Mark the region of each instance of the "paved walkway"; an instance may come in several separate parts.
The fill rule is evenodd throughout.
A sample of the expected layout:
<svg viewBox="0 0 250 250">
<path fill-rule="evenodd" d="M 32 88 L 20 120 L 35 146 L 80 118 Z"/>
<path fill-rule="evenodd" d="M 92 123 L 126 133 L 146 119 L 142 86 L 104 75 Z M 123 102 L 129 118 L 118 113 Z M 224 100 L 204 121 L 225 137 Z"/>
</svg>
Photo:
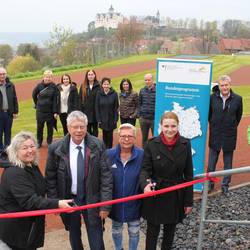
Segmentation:
<svg viewBox="0 0 250 250">
<path fill-rule="evenodd" d="M 68 236 L 68 232 L 63 229 L 57 229 L 59 230 L 54 230 L 46 233 L 45 238 L 45 243 L 44 247 L 39 249 L 46 250 L 71 250 L 69 241 Z M 114 249 L 111 233 L 111 220 L 107 218 L 105 225 L 104 239 L 105 245 L 106 250 L 110 250 Z M 84 249 L 88 250 L 90 249 L 87 242 L 87 235 L 84 224 L 82 227 L 82 236 L 84 244 Z M 140 233 L 140 240 L 138 249 L 145 249 L 145 236 L 141 231 Z M 128 238 L 127 227 L 124 227 L 124 249 L 128 249 Z"/>
</svg>

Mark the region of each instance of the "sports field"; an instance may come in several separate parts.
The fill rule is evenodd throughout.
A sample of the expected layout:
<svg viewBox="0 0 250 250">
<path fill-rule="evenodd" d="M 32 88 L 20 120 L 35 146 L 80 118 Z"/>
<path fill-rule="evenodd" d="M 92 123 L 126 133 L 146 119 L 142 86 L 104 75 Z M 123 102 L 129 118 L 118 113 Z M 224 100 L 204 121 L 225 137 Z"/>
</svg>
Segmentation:
<svg viewBox="0 0 250 250">
<path fill-rule="evenodd" d="M 134 56 L 102 64 L 95 68 L 99 79 L 105 76 L 112 77 L 112 87 L 119 93 L 119 86 L 121 79 L 125 77 L 131 79 L 135 91 L 139 91 L 140 88 L 144 86 L 144 80 L 143 80 L 145 73 L 150 72 L 156 75 L 156 57 L 163 57 L 163 55 L 150 55 L 146 56 Z M 226 74 L 232 75 L 233 90 L 243 96 L 244 115 L 250 115 L 250 56 L 230 56 L 220 55 L 216 56 L 206 57 L 205 60 L 213 60 L 213 82 L 217 79 L 219 75 Z M 34 87 L 40 80 L 42 76 L 37 76 L 38 78 L 34 80 L 24 79 L 16 84 L 18 98 L 20 105 L 20 111 L 18 119 L 14 120 L 13 133 L 14 134 L 21 130 L 28 130 L 34 133 L 36 128 L 35 111 L 33 108 L 33 103 L 31 99 L 31 94 Z M 84 73 L 87 69 L 86 68 L 76 71 L 71 71 L 69 72 L 72 78 L 79 86 L 83 80 Z M 55 134 L 56 138 L 62 136 L 62 130 L 59 121 L 59 130 Z M 60 76 L 63 72 L 61 74 L 55 77 L 55 82 L 59 82 Z M 241 81 L 242 75 L 245 75 L 244 82 Z"/>
</svg>

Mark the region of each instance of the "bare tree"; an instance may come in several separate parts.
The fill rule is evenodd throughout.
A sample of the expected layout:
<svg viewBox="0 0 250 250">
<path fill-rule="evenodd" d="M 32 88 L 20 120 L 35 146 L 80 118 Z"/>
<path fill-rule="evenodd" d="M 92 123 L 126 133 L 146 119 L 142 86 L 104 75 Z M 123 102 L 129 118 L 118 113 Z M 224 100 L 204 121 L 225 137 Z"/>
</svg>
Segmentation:
<svg viewBox="0 0 250 250">
<path fill-rule="evenodd" d="M 137 41 L 142 37 L 143 33 L 143 27 L 141 23 L 139 23 L 135 17 L 131 17 L 128 23 L 120 23 L 118 26 L 118 28 L 115 34 L 116 37 L 119 42 L 124 45 L 124 48 L 127 45 L 134 45 L 136 41 Z"/>
<path fill-rule="evenodd" d="M 232 38 L 249 38 L 250 36 L 250 25 L 248 22 L 244 22 L 240 20 L 226 20 L 223 24 L 223 34 L 225 37 Z"/>
<path fill-rule="evenodd" d="M 61 64 L 61 58 L 60 51 L 65 47 L 63 46 L 68 46 L 67 41 L 68 43 L 73 34 L 73 30 L 70 28 L 63 28 L 65 27 L 55 25 L 50 33 L 50 39 L 44 43 L 49 48 L 54 52 L 55 60 L 57 61 L 56 64 Z"/>
<path fill-rule="evenodd" d="M 211 22 L 206 22 L 205 25 L 202 21 L 200 27 L 200 34 L 202 41 L 202 53 L 207 54 L 209 54 L 213 43 L 218 43 L 219 35 L 219 31 L 217 27 L 217 22 L 215 21 Z"/>
</svg>

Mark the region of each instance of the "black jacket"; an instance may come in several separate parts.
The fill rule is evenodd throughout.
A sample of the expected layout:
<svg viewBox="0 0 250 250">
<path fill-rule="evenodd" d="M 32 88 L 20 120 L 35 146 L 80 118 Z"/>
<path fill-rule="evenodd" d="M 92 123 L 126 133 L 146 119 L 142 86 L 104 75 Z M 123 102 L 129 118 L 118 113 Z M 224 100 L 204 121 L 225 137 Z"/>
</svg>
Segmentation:
<svg viewBox="0 0 250 250">
<path fill-rule="evenodd" d="M 67 112 L 68 114 L 73 111 L 76 110 L 78 110 L 79 98 L 76 84 L 71 82 L 70 87 L 68 99 L 68 103 L 67 101 L 68 108 Z M 58 95 L 58 99 L 57 104 L 58 104 L 58 108 L 57 108 L 59 113 L 60 113 L 61 107 L 61 98 L 60 91 L 62 91 L 62 86 L 61 88 L 62 83 L 56 84 L 59 91 Z"/>
<path fill-rule="evenodd" d="M 54 83 L 44 84 L 44 82 L 40 82 L 34 89 L 32 95 L 35 106 L 37 112 L 41 113 L 52 114 L 59 113 L 57 102 L 58 102 L 58 98 L 59 92 L 55 84 Z"/>
<path fill-rule="evenodd" d="M 108 162 L 107 154 L 105 152 L 104 144 L 97 138 L 87 133 L 85 138 L 86 154 L 84 158 L 86 168 L 84 173 L 87 173 L 85 177 L 86 203 L 89 204 L 112 199 L 112 174 L 110 165 Z M 49 148 L 45 174 L 47 191 L 48 197 L 52 198 L 67 199 L 72 197 L 71 192 L 72 179 L 71 175 L 69 151 L 70 135 L 68 134 L 61 140 L 51 144 Z M 95 224 L 99 215 L 99 208 L 89 209 L 88 214 L 89 222 Z M 69 218 L 67 214 L 62 214 L 62 218 L 66 229 L 68 229 Z M 110 206 L 102 207 L 101 210 L 110 211 Z"/>
<path fill-rule="evenodd" d="M 17 114 L 18 112 L 18 102 L 17 98 L 14 84 L 10 82 L 8 78 L 6 78 L 6 92 L 8 103 L 8 109 L 11 115 L 12 114 Z M 0 111 L 2 111 L 3 99 L 1 91 L 0 92 Z"/>
<path fill-rule="evenodd" d="M 97 122 L 100 123 L 100 127 L 106 131 L 110 131 L 116 128 L 117 127 L 118 115 L 118 110 L 119 106 L 118 97 L 117 93 L 111 88 L 107 95 L 105 94 L 103 90 L 97 93 L 95 106 Z"/>
<path fill-rule="evenodd" d="M 154 83 L 154 86 L 150 89 L 146 86 L 140 90 L 139 95 L 139 99 L 138 116 L 141 118 L 152 120 L 154 120 L 155 112 L 155 107 L 156 91 L 156 87 Z"/>
<path fill-rule="evenodd" d="M 89 124 L 90 123 L 95 123 L 97 122 L 96 117 L 95 106 L 95 102 L 97 94 L 100 90 L 100 86 L 98 82 L 99 81 L 95 81 L 91 90 L 89 86 L 86 87 L 86 97 L 84 98 L 82 94 L 82 86 L 80 87 L 79 94 L 79 102 L 80 110 L 87 115 Z"/>
<path fill-rule="evenodd" d="M 58 199 L 48 199 L 44 198 L 45 194 L 45 181 L 38 167 L 37 166 L 20 168 L 9 164 L 8 168 L 6 165 L 1 178 L 0 189 L 0 213 L 4 213 L 24 211 L 33 210 L 54 208 L 58 208 Z M 12 219 L 0 219 L 0 239 L 6 243 L 19 248 L 37 248 L 43 246 L 44 238 L 44 234 L 45 216 L 39 216 L 37 217 L 31 217 Z"/>
<path fill-rule="evenodd" d="M 224 110 L 223 107 L 223 101 L 220 95 L 220 91 L 215 91 L 210 98 L 209 121 L 209 147 L 219 151 L 222 148 L 223 151 L 232 151 L 236 148 L 237 132 L 237 128 L 241 119 L 243 110 L 242 97 L 238 95 L 231 91 L 230 97 L 226 101 Z"/>
<path fill-rule="evenodd" d="M 140 186 L 143 191 L 145 187 L 148 184 L 147 179 L 151 179 L 156 182 L 156 190 L 188 181 L 193 180 L 193 168 L 191 150 L 191 145 L 188 139 L 180 136 L 171 152 L 161 140 L 160 135 L 158 137 L 151 139 L 146 146 L 144 152 L 144 157 L 141 170 L 140 179 Z M 155 225 L 176 223 L 181 222 L 185 216 L 184 211 L 184 207 L 191 207 L 193 203 L 193 186 L 187 188 L 174 191 L 153 197 L 143 199 L 142 216 L 151 223 Z"/>
</svg>

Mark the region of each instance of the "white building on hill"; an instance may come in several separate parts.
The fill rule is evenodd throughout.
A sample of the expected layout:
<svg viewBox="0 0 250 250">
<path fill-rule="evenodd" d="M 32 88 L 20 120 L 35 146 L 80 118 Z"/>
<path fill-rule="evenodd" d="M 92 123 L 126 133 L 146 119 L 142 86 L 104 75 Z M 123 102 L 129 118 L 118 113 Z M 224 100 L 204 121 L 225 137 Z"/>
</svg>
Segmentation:
<svg viewBox="0 0 250 250">
<path fill-rule="evenodd" d="M 95 24 L 95 28 L 102 27 L 104 27 L 108 29 L 111 28 L 115 29 L 117 28 L 119 23 L 122 23 L 124 18 L 120 13 L 116 12 L 114 12 L 114 9 L 112 5 L 111 6 L 109 9 L 108 13 L 98 13 L 96 16 Z"/>
</svg>

